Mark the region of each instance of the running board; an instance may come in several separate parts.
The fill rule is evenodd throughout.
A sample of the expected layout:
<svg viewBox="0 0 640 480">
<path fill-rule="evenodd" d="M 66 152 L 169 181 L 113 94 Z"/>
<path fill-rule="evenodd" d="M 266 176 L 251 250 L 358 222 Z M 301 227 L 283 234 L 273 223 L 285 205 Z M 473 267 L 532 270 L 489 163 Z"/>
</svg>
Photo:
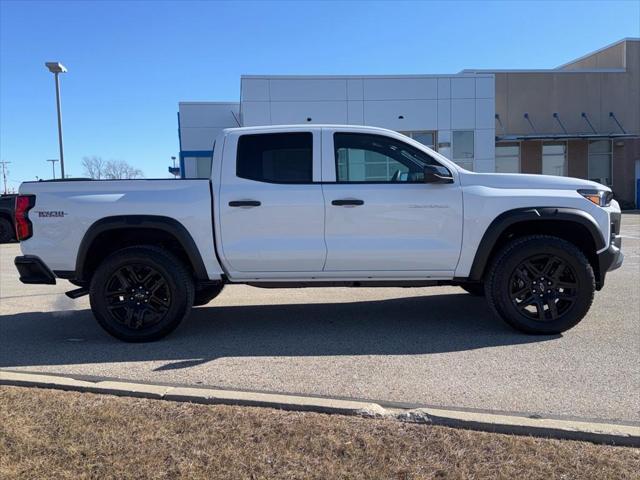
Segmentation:
<svg viewBox="0 0 640 480">
<path fill-rule="evenodd" d="M 72 299 L 76 299 L 83 296 L 88 294 L 89 290 L 84 287 L 83 287 L 69 291 L 65 293 L 66 296 Z"/>
</svg>

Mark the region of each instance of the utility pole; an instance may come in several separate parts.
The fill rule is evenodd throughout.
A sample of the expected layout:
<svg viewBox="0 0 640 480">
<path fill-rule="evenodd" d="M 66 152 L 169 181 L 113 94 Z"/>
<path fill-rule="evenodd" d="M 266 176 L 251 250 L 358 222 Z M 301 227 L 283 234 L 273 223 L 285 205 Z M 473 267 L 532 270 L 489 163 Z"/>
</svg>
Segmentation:
<svg viewBox="0 0 640 480">
<path fill-rule="evenodd" d="M 2 170 L 4 186 L 4 194 L 8 194 L 7 187 L 7 170 L 6 165 L 11 163 L 12 162 L 4 161 L 0 161 L 0 163 L 2 166 Z"/>
<path fill-rule="evenodd" d="M 47 162 L 51 162 L 52 166 L 53 179 L 55 180 L 56 176 L 55 175 L 55 162 L 57 162 L 60 160 L 56 159 L 48 159 Z"/>
</svg>

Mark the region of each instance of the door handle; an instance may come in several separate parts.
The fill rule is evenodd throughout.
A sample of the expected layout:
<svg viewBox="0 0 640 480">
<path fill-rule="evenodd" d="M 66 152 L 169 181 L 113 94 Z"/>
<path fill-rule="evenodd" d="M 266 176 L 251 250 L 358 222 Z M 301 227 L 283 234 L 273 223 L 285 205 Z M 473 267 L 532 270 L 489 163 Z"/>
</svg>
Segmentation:
<svg viewBox="0 0 640 480">
<path fill-rule="evenodd" d="M 330 203 L 335 206 L 359 206 L 364 204 L 364 200 L 354 199 L 337 199 L 339 200 L 334 200 Z"/>
<path fill-rule="evenodd" d="M 257 207 L 261 205 L 261 201 L 251 200 L 241 200 L 237 201 L 230 201 L 229 204 L 230 207 Z"/>
</svg>

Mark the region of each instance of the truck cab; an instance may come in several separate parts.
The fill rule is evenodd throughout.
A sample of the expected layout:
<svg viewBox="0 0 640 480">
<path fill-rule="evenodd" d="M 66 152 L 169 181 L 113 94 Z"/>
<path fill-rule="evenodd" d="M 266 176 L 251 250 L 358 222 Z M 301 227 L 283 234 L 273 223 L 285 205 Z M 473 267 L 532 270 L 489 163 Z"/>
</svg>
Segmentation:
<svg viewBox="0 0 640 480">
<path fill-rule="evenodd" d="M 428 279 L 453 277 L 461 250 L 463 205 L 462 192 L 457 169 L 446 160 L 428 154 L 409 138 L 369 129 L 330 127 L 283 127 L 262 129 L 234 129 L 223 134 L 225 148 L 215 156 L 213 178 L 219 201 L 214 206 L 218 218 L 217 241 L 232 279 L 268 278 L 290 280 L 314 278 L 331 280 L 352 279 Z M 425 167 L 431 167 L 437 174 L 425 180 Z"/>
</svg>

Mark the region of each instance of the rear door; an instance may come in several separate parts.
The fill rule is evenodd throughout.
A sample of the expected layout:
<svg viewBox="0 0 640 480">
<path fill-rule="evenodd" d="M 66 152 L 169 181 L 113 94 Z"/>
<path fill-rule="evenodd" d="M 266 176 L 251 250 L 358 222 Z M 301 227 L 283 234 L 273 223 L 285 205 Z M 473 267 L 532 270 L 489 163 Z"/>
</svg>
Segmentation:
<svg viewBox="0 0 640 480">
<path fill-rule="evenodd" d="M 462 238 L 462 194 L 456 172 L 451 172 L 454 176 L 454 184 L 424 184 L 423 168 L 426 163 L 447 169 L 427 152 L 403 141 L 401 136 L 393 137 L 367 132 L 347 132 L 325 128 L 323 132 L 323 185 L 326 215 L 325 237 L 327 245 L 325 272 L 338 271 L 368 272 L 371 277 L 389 277 L 394 272 L 428 272 L 427 276 L 452 276 L 458 261 Z"/>
<path fill-rule="evenodd" d="M 321 130 L 316 128 L 284 132 L 266 131 L 258 133 L 234 133 L 227 137 L 224 147 L 218 207 L 220 218 L 220 236 L 223 256 L 230 270 L 237 272 L 321 272 L 326 258 L 326 247 L 324 241 L 324 205 L 322 189 L 320 182 L 320 148 Z M 234 275 L 238 278 L 248 275 Z"/>
</svg>

